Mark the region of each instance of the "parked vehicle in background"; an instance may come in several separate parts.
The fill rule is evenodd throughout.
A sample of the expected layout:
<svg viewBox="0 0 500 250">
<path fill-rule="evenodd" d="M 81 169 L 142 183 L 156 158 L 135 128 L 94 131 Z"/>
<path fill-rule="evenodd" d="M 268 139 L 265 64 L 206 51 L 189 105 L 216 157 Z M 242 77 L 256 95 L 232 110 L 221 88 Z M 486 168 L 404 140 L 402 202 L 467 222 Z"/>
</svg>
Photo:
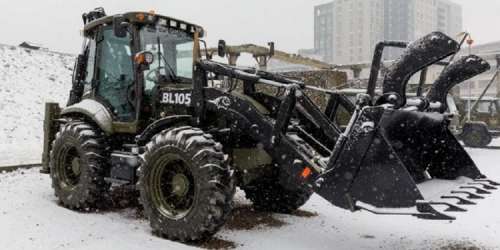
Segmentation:
<svg viewBox="0 0 500 250">
<path fill-rule="evenodd" d="M 500 136 L 500 99 L 496 97 L 484 97 L 480 99 L 477 97 L 461 97 L 458 102 L 458 108 L 462 115 L 463 127 L 460 136 L 466 146 L 475 147 L 485 147 L 489 145 L 494 138 Z M 471 109 L 470 116 L 469 113 L 470 107 L 477 102 L 475 108 Z"/>
</svg>

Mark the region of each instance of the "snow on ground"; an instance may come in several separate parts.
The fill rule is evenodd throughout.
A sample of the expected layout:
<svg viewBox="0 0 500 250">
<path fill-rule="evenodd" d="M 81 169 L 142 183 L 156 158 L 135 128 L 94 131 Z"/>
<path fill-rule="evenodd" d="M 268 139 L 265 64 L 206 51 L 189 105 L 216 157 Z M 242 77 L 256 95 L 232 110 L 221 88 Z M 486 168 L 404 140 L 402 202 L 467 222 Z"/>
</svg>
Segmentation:
<svg viewBox="0 0 500 250">
<path fill-rule="evenodd" d="M 67 98 L 71 84 L 71 74 L 75 56 L 54 52 L 30 50 L 14 46 L 0 45 L 0 155 L 0 166 L 7 165 L 34 163 L 41 162 L 41 153 L 43 134 L 44 102 L 57 102 L 64 104 Z"/>
<path fill-rule="evenodd" d="M 408 216 L 390 216 L 374 215 L 363 211 L 354 213 L 334 207 L 316 195 L 295 215 L 267 214 L 257 213 L 249 209 L 248 202 L 243 197 L 242 192 L 238 192 L 236 200 L 238 207 L 234 212 L 234 217 L 212 241 L 200 247 L 204 248 L 225 247 L 241 249 L 410 249 L 464 249 L 463 247 L 478 247 L 468 249 L 500 249 L 500 190 L 480 201 L 477 206 L 468 206 L 468 213 L 456 213 L 457 221 L 436 221 L 422 220 Z M 38 169 L 33 169 L 0 174 L 0 239 L 2 243 L 2 249 L 133 249 L 194 249 L 199 246 L 190 246 L 162 239 L 152 235 L 147 221 L 138 215 L 136 208 L 117 209 L 95 213 L 78 213 L 59 206 L 51 188 L 49 177 L 38 173 Z M 500 180 L 500 167 L 497 163 L 500 159 L 499 150 L 488 150 L 468 149 L 482 170 L 493 179 Z"/>
</svg>

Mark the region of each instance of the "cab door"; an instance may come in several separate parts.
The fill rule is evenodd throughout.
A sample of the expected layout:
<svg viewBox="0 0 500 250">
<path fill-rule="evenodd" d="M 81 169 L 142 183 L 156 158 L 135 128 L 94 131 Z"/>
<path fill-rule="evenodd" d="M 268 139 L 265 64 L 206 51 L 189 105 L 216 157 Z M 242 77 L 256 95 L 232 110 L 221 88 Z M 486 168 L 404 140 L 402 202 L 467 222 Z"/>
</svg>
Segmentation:
<svg viewBox="0 0 500 250">
<path fill-rule="evenodd" d="M 115 121 L 119 123 L 132 123 L 136 121 L 135 94 L 135 78 L 130 34 L 124 37 L 119 37 L 115 36 L 113 31 L 112 26 L 106 26 L 101 29 L 100 41 L 98 43 L 97 53 L 98 53 L 96 72 L 97 74 L 95 90 L 96 98 L 110 109 L 115 117 Z"/>
</svg>

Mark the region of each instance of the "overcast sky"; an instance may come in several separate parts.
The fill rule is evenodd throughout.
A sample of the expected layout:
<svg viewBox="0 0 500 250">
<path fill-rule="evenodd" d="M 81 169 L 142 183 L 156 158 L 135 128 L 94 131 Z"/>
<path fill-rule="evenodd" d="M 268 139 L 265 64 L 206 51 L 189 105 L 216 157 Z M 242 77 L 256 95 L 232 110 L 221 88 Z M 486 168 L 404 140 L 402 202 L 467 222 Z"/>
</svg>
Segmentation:
<svg viewBox="0 0 500 250">
<path fill-rule="evenodd" d="M 139 0 L 104 0 L 100 1 L 94 0 L 0 0 L 0 20 L 1 26 L 0 43 L 13 44 L 18 44 L 23 41 L 30 41 L 44 44 L 52 50 L 77 53 L 81 45 L 80 31 L 82 27 L 81 14 L 100 5 L 110 14 L 133 10 L 154 10 L 158 13 L 175 17 L 196 23 L 204 27 L 207 31 L 209 45 L 215 45 L 218 39 L 223 38 L 230 44 L 255 43 L 264 45 L 269 41 L 275 41 L 277 49 L 294 52 L 301 48 L 313 48 L 313 6 L 330 1 L 326 0 Z M 500 40 L 499 23 L 500 25 L 500 0 L 454 0 L 463 5 L 464 13 L 464 28 L 471 32 L 477 43 L 482 43 Z"/>
</svg>

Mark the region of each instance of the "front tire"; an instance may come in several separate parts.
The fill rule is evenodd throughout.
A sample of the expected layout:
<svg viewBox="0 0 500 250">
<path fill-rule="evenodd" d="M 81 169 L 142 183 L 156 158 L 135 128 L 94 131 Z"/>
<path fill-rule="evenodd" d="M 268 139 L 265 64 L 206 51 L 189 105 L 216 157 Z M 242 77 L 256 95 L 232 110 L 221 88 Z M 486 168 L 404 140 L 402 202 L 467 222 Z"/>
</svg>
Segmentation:
<svg viewBox="0 0 500 250">
<path fill-rule="evenodd" d="M 86 210 L 99 207 L 103 202 L 110 185 L 105 182 L 104 177 L 108 164 L 106 158 L 107 154 L 106 149 L 106 143 L 103 135 L 101 131 L 88 123 L 75 121 L 71 121 L 61 126 L 60 130 L 56 135 L 50 155 L 50 173 L 52 181 L 52 186 L 62 205 L 71 209 Z"/>
<path fill-rule="evenodd" d="M 221 144 L 215 142 L 210 134 L 206 134 L 200 129 L 189 127 L 181 127 L 163 131 L 154 137 L 147 145 L 139 175 L 140 200 L 144 208 L 145 215 L 149 218 L 152 229 L 156 234 L 169 239 L 185 242 L 203 240 L 215 234 L 225 222 L 232 209 L 232 199 L 234 186 L 232 185 L 231 174 L 225 162 Z"/>
</svg>

